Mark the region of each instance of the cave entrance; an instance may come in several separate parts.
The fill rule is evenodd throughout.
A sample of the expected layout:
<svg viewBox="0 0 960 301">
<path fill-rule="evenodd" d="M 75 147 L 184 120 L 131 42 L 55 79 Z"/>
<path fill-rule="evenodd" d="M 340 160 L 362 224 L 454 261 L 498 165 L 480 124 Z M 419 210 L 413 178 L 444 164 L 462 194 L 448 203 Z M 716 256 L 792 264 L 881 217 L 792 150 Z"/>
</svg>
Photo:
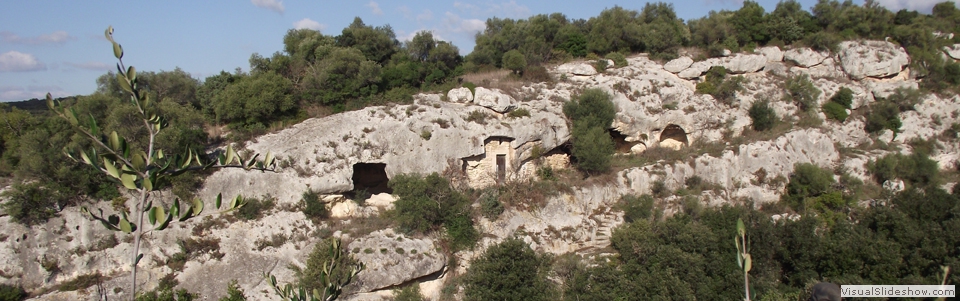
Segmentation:
<svg viewBox="0 0 960 301">
<path fill-rule="evenodd" d="M 615 149 L 617 153 L 630 153 L 632 147 L 636 145 L 642 143 L 638 141 L 626 141 L 627 136 L 618 131 L 614 129 L 611 129 L 607 131 L 615 143 Z"/>
<path fill-rule="evenodd" d="M 679 149 L 685 146 L 689 145 L 687 134 L 683 128 L 678 125 L 674 124 L 669 124 L 661 132 L 659 141 L 661 146 L 675 149 Z"/>
<path fill-rule="evenodd" d="M 392 189 L 389 188 L 389 179 L 385 171 L 386 163 L 356 163 L 353 167 L 352 181 L 355 188 L 348 194 L 355 196 L 363 194 L 368 195 L 383 193 L 392 193 Z"/>
</svg>

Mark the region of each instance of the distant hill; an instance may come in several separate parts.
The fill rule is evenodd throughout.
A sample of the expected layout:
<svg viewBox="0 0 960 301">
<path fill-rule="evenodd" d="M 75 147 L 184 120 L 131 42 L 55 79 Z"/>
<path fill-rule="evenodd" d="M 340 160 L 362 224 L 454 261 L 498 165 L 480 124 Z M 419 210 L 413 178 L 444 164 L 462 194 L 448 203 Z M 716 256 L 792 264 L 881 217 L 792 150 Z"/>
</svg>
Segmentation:
<svg viewBox="0 0 960 301">
<path fill-rule="evenodd" d="M 48 110 L 45 99 L 39 99 L 35 98 L 32 99 L 14 102 L 7 102 L 6 104 L 13 108 L 17 108 L 22 110 L 27 111 L 33 114 L 46 112 Z M 66 97 L 55 98 L 60 101 L 75 99 L 78 96 L 70 96 Z"/>
</svg>

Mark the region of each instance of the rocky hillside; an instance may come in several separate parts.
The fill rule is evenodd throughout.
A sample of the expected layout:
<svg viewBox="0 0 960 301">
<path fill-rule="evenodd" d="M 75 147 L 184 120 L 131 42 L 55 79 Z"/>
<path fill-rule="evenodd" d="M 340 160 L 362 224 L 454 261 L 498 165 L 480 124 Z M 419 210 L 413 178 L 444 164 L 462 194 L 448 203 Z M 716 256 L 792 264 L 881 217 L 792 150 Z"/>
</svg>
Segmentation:
<svg viewBox="0 0 960 301">
<path fill-rule="evenodd" d="M 289 265 L 303 266 L 316 240 L 331 235 L 343 238 L 346 248 L 367 266 L 346 300 L 390 300 L 393 288 L 418 282 L 425 296 L 436 301 L 450 275 L 462 274 L 473 259 L 487 247 L 509 237 L 519 237 L 536 250 L 554 254 L 577 253 L 588 257 L 608 252 L 612 230 L 625 220 L 615 205 L 622 195 L 658 194 L 683 188 L 687 180 L 695 176 L 711 186 L 697 198 L 704 205 L 753 202 L 760 206 L 777 203 L 795 163 L 810 163 L 845 172 L 865 182 L 872 182 L 864 163 L 892 152 L 911 153 L 913 139 L 939 140 L 941 146 L 931 156 L 942 169 L 955 172 L 960 160 L 959 137 L 944 135 L 960 121 L 960 98 L 953 95 L 924 94 L 910 111 L 900 112 L 900 133 L 885 130 L 876 135 L 865 132 L 867 106 L 907 89 L 917 89 L 919 81 L 907 67 L 910 59 L 902 48 L 886 41 L 847 41 L 834 53 L 817 52 L 807 48 L 783 49 L 768 46 L 755 51 L 696 61 L 687 55 L 668 62 L 657 62 L 642 55 L 628 57 L 626 67 L 612 63 L 599 73 L 592 62 L 571 62 L 549 69 L 556 82 L 528 84 L 516 89 L 498 89 L 495 82 L 483 87 L 454 89 L 445 94 L 419 94 L 414 104 L 373 107 L 306 121 L 281 131 L 259 137 L 241 147 L 252 152 L 281 154 L 277 172 L 218 171 L 208 177 L 198 195 L 209 203 L 218 193 L 275 199 L 275 205 L 260 217 L 248 220 L 216 215 L 171 226 L 169 230 L 149 234 L 140 266 L 146 290 L 156 286 L 163 276 L 173 273 L 181 286 L 212 301 L 224 295 L 227 283 L 234 278 L 253 300 L 278 300 L 261 275 L 271 273 L 287 283 L 295 279 Z M 618 160 L 611 175 L 590 177 L 536 206 L 510 206 L 495 220 L 480 217 L 477 226 L 483 237 L 475 249 L 451 254 L 442 253 L 437 235 L 418 237 L 395 232 L 380 216 L 392 207 L 393 196 L 379 193 L 360 205 L 341 194 L 378 193 L 388 179 L 402 173 L 440 173 L 473 188 L 536 179 L 536 169 L 545 165 L 558 170 L 570 165 L 566 145 L 572 135 L 562 109 L 563 103 L 582 90 L 596 86 L 611 94 L 618 110 L 611 132 L 618 138 Z M 77 208 L 65 208 L 60 217 L 30 229 L 0 217 L 4 234 L 0 240 L 0 281 L 21 285 L 44 300 L 94 299 L 97 287 L 61 292 L 55 288 L 96 271 L 105 277 L 102 286 L 112 298 L 125 298 L 131 242 L 82 216 Z M 723 66 L 729 76 L 743 76 L 743 89 L 726 101 L 696 91 L 713 66 Z M 817 118 L 810 117 L 794 102 L 784 101 L 784 81 L 805 74 L 820 92 L 816 100 Z M 306 190 L 324 194 L 333 217 L 315 225 L 296 208 Z M 844 86 L 853 91 L 853 102 L 846 122 L 829 119 L 818 108 Z M 749 108 L 756 101 L 768 101 L 784 124 L 765 132 L 752 131 Z M 667 215 L 682 206 L 682 196 L 660 195 Z M 944 57 L 957 58 L 956 47 L 945 49 Z M 112 211 L 110 204 L 98 204 L 104 211 Z"/>
</svg>

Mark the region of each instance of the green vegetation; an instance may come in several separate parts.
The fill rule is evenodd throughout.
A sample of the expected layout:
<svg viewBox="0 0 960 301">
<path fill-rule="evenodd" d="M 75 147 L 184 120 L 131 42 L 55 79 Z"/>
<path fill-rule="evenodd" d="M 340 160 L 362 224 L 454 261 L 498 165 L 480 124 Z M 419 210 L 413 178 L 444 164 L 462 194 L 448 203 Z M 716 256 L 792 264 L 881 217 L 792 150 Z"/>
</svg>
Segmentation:
<svg viewBox="0 0 960 301">
<path fill-rule="evenodd" d="M 0 301 L 20 301 L 25 299 L 28 295 L 24 289 L 20 286 L 15 286 L 6 284 L 2 284 L 0 287 Z"/>
<path fill-rule="evenodd" d="M 937 162 L 929 158 L 927 152 L 915 150 L 911 155 L 905 155 L 897 153 L 893 154 L 889 154 L 876 160 L 870 160 L 866 165 L 867 169 L 879 185 L 889 180 L 900 179 L 910 186 L 919 188 L 930 187 L 934 187 L 940 184 L 939 167 Z"/>
<path fill-rule="evenodd" d="M 342 294 L 345 287 L 351 283 L 358 273 L 364 269 L 364 264 L 358 261 L 341 248 L 341 240 L 332 238 L 328 238 L 317 243 L 310 255 L 304 268 L 293 266 L 294 271 L 298 277 L 299 284 L 296 288 L 291 284 L 280 286 L 275 277 L 268 273 L 264 275 L 269 284 L 280 298 L 287 300 L 318 301 L 336 300 Z"/>
<path fill-rule="evenodd" d="M 581 94 L 575 96 L 568 102 L 564 104 L 563 111 L 572 124 L 573 156 L 579 168 L 587 172 L 601 172 L 607 170 L 612 156 L 615 150 L 613 141 L 607 130 L 610 126 L 616 113 L 616 108 L 611 100 L 611 96 L 602 89 L 585 89 Z"/>
<path fill-rule="evenodd" d="M 821 109 L 827 117 L 827 118 L 836 120 L 840 122 L 844 122 L 848 116 L 847 110 L 852 108 L 853 91 L 846 87 L 841 87 L 828 101 L 822 105 Z"/>
<path fill-rule="evenodd" d="M 401 231 L 416 233 L 426 233 L 444 228 L 451 245 L 455 250 L 472 248 L 481 235 L 473 226 L 473 221 L 470 214 L 470 200 L 465 196 L 451 187 L 449 181 L 438 174 L 434 173 L 424 177 L 417 174 L 404 174 L 398 175 L 391 179 L 389 184 L 397 198 L 394 204 L 394 208 L 390 215 L 396 222 Z"/>
<path fill-rule="evenodd" d="M 555 289 L 547 278 L 549 270 L 550 258 L 536 253 L 523 241 L 516 239 L 509 239 L 490 247 L 478 258 L 472 261 L 464 281 L 465 300 L 554 300 Z"/>
<path fill-rule="evenodd" d="M 802 74 L 803 75 L 792 76 L 786 79 L 784 86 L 786 93 L 784 97 L 785 101 L 796 104 L 803 112 L 811 112 L 816 106 L 817 100 L 822 92 L 814 86 L 808 75 Z"/>
<path fill-rule="evenodd" d="M 736 99 L 736 93 L 743 91 L 742 83 L 746 80 L 741 76 L 737 76 L 726 78 L 726 69 L 721 66 L 714 66 L 709 69 L 705 75 L 705 81 L 697 84 L 696 89 L 697 93 L 712 95 L 715 99 L 727 105 L 732 105 Z"/>
<path fill-rule="evenodd" d="M 623 195 L 618 203 L 618 208 L 624 212 L 624 222 L 631 222 L 650 219 L 653 215 L 654 205 L 655 201 L 653 197 L 645 194 L 640 196 L 630 195 Z"/>
<path fill-rule="evenodd" d="M 527 63 L 526 59 L 523 54 L 518 51 L 519 50 L 514 49 L 506 52 L 503 56 L 502 60 L 502 64 L 503 68 L 511 70 L 515 73 L 519 74 L 527 67 Z"/>
<path fill-rule="evenodd" d="M 752 121 L 751 127 L 756 131 L 765 131 L 771 129 L 778 121 L 778 117 L 772 107 L 770 107 L 769 102 L 765 100 L 756 100 L 751 106 L 748 111 L 748 113 Z"/>
<path fill-rule="evenodd" d="M 308 190 L 302 194 L 301 203 L 303 214 L 307 217 L 316 222 L 316 221 L 323 220 L 329 217 L 329 211 L 319 197 L 319 193 L 312 190 Z"/>
<path fill-rule="evenodd" d="M 867 133 L 875 134 L 885 129 L 889 129 L 895 134 L 899 132 L 902 123 L 899 117 L 900 110 L 896 104 L 885 100 L 881 100 L 871 104 L 868 108 L 864 129 Z"/>
<path fill-rule="evenodd" d="M 233 280 L 228 283 L 227 290 L 227 295 L 221 298 L 217 301 L 247 301 L 244 291 L 239 287 L 237 280 Z"/>
<path fill-rule="evenodd" d="M 794 165 L 794 170 L 789 177 L 789 181 L 783 194 L 781 200 L 798 212 L 802 212 L 814 203 L 826 200 L 835 196 L 834 193 L 838 193 L 834 187 L 836 182 L 831 171 L 809 163 L 798 163 Z"/>
<path fill-rule="evenodd" d="M 276 203 L 276 199 L 268 195 L 261 198 L 248 198 L 244 199 L 244 204 L 236 210 L 237 216 L 244 220 L 258 220 L 275 207 Z"/>
<path fill-rule="evenodd" d="M 624 67 L 628 65 L 626 58 L 623 53 L 617 52 L 611 52 L 606 55 L 605 58 L 614 62 L 615 67 L 620 68 L 620 67 Z"/>
<path fill-rule="evenodd" d="M 420 289 L 419 284 L 415 283 L 403 287 L 399 289 L 395 289 L 393 294 L 394 296 L 394 301 L 424 301 L 425 299 L 422 295 Z"/>
</svg>

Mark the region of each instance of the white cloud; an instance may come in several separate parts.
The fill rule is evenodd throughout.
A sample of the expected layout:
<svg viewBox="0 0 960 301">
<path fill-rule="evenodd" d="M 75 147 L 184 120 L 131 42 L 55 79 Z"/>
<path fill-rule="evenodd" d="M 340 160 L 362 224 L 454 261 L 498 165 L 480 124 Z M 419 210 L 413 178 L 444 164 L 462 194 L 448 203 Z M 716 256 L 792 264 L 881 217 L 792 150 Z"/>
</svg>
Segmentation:
<svg viewBox="0 0 960 301">
<path fill-rule="evenodd" d="M 930 13 L 934 5 L 938 3 L 943 2 L 943 0 L 876 0 L 880 5 L 885 7 L 890 10 L 895 12 L 901 9 L 916 10 L 923 13 Z"/>
<path fill-rule="evenodd" d="M 283 14 L 285 10 L 283 3 L 279 0 L 251 0 L 251 3 L 258 7 L 267 9 L 275 11 L 281 14 Z"/>
<path fill-rule="evenodd" d="M 378 3 L 373 1 L 370 1 L 366 6 L 371 8 L 373 14 L 376 15 L 382 15 L 384 14 L 380 7 Z"/>
<path fill-rule="evenodd" d="M 451 32 L 474 34 L 485 29 L 486 25 L 485 21 L 477 19 L 462 19 L 458 15 L 448 11 L 445 15 L 443 22 L 446 29 Z"/>
<path fill-rule="evenodd" d="M 66 62 L 65 65 L 72 67 L 85 70 L 100 71 L 110 71 L 115 67 L 107 63 L 92 61 L 81 63 Z"/>
<path fill-rule="evenodd" d="M 44 45 L 56 44 L 61 45 L 71 40 L 75 40 L 76 37 L 71 36 L 65 31 L 56 31 L 49 34 L 45 34 L 35 37 L 22 37 L 10 31 L 2 31 L 0 34 L 0 40 L 7 43 L 15 44 Z"/>
<path fill-rule="evenodd" d="M 4 86 L 0 88 L 0 101 L 6 102 L 7 101 L 19 101 L 37 98 L 38 99 L 43 99 L 48 92 L 54 97 L 61 97 L 68 96 L 68 94 L 64 92 L 62 88 L 58 86 L 31 86 L 27 87 L 13 86 Z"/>
<path fill-rule="evenodd" d="M 0 72 L 17 72 L 46 70 L 46 65 L 38 61 L 32 54 L 28 54 L 15 51 L 11 51 L 0 54 Z"/>
<path fill-rule="evenodd" d="M 322 31 L 326 26 L 308 18 L 305 18 L 300 20 L 293 23 L 294 29 L 310 29 L 318 31 Z"/>
<path fill-rule="evenodd" d="M 477 32 L 482 31 L 486 29 L 486 25 L 485 21 L 477 19 L 465 19 L 467 20 L 462 20 L 461 25 L 462 30 L 468 32 Z"/>
<path fill-rule="evenodd" d="M 517 4 L 514 0 L 509 1 L 511 2 L 504 2 L 500 4 L 491 4 L 490 6 L 493 11 L 501 13 L 511 17 L 518 18 L 524 18 L 530 16 L 530 10 L 525 6 Z"/>
</svg>

